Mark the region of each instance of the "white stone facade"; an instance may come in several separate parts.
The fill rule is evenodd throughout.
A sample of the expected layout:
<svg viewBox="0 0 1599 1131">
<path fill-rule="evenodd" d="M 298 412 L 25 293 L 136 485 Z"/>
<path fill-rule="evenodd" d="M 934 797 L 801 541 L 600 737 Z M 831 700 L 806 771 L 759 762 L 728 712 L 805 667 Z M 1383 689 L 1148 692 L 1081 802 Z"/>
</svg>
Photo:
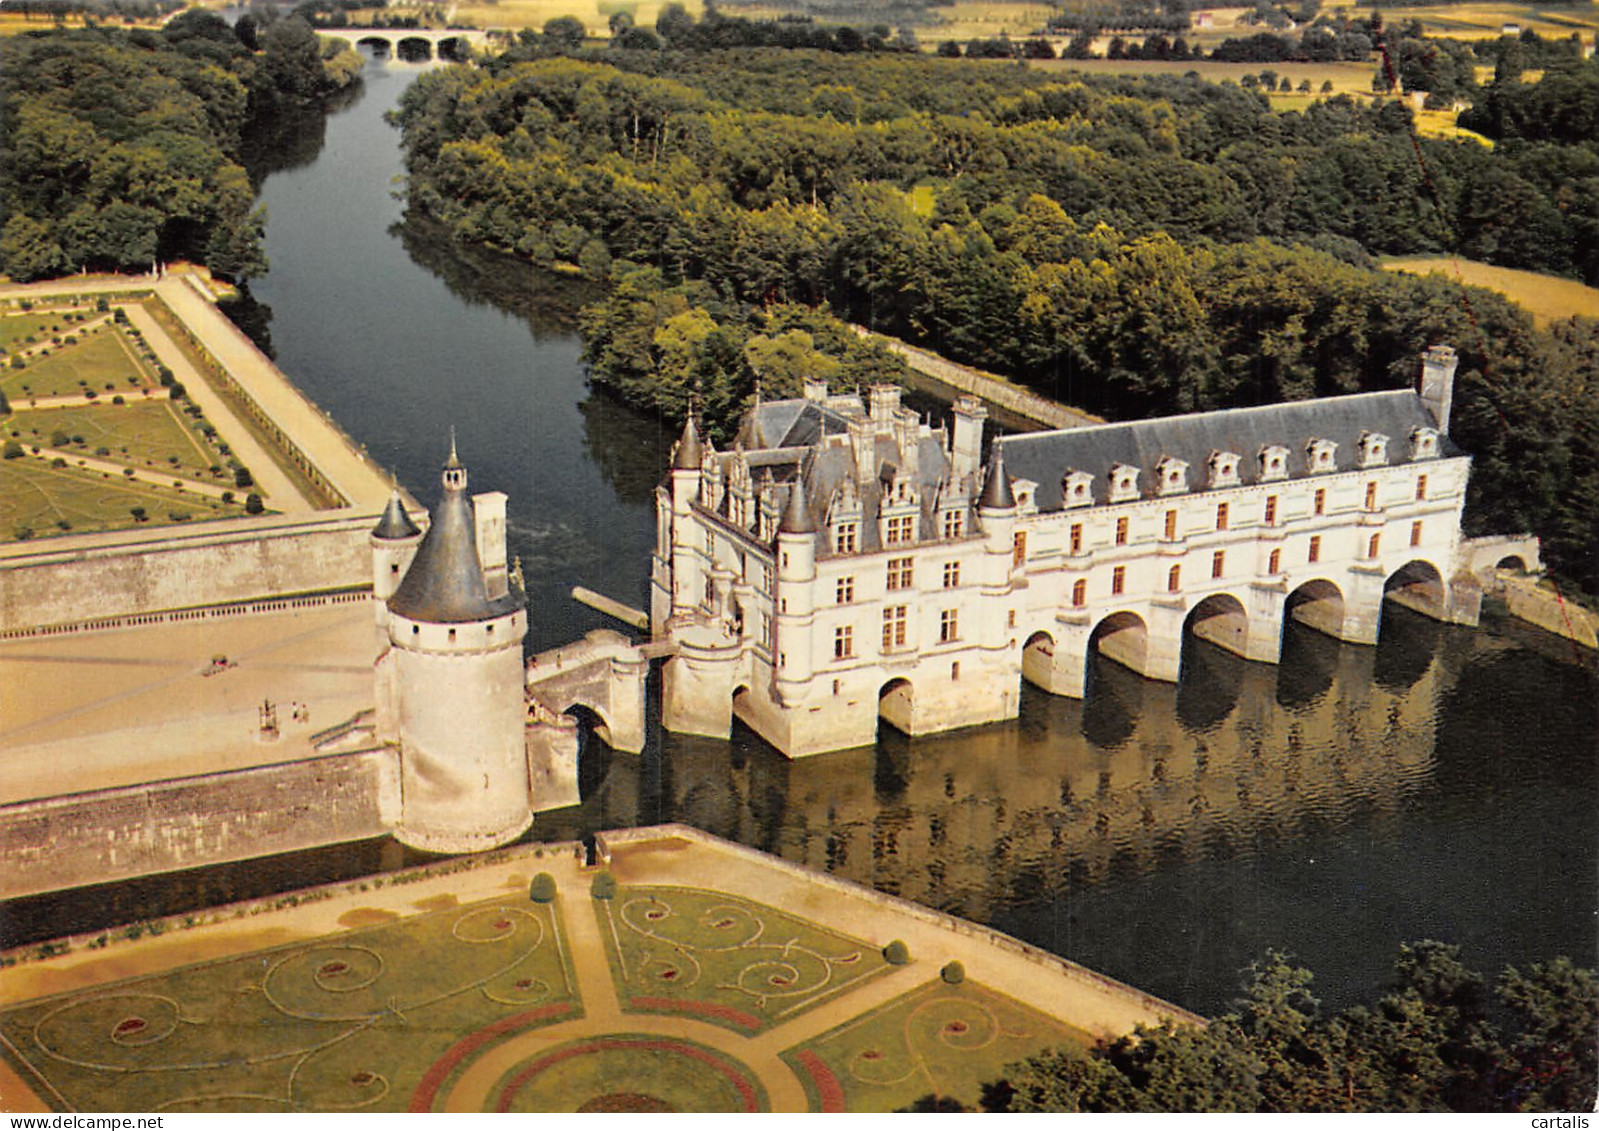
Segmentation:
<svg viewBox="0 0 1599 1131">
<path fill-rule="evenodd" d="M 690 427 L 657 500 L 658 534 L 652 569 L 651 630 L 674 650 L 663 675 L 663 723 L 671 730 L 726 737 L 734 714 L 792 758 L 871 743 L 881 719 L 912 736 L 1016 717 L 1022 678 L 1058 695 L 1083 696 L 1091 648 L 1153 679 L 1177 681 L 1186 633 L 1251 659 L 1276 663 L 1285 615 L 1350 642 L 1376 643 L 1385 595 L 1441 619 L 1475 624 L 1479 592 L 1459 574 L 1460 517 L 1471 461 L 1446 438 L 1454 352 L 1437 346 L 1424 359 L 1422 389 L 1007 437 L 992 443 L 987 474 L 979 467 L 983 410 L 964 398 L 946 435 L 899 407 L 897 389 L 874 388 L 869 405 L 811 384 L 804 399 L 757 405 L 730 454 L 702 446 Z"/>
</svg>

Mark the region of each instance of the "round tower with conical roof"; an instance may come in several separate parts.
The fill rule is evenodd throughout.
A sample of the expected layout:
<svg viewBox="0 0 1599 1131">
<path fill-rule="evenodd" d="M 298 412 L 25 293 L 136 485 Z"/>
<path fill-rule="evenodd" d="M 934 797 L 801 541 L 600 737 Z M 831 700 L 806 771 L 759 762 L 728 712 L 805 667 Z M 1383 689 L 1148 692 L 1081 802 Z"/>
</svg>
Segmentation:
<svg viewBox="0 0 1599 1131">
<path fill-rule="evenodd" d="M 528 628 L 524 593 L 508 581 L 504 570 L 503 521 L 495 522 L 496 504 L 503 496 L 485 496 L 476 503 L 467 495 L 468 475 L 456 454 L 453 440 L 441 477 L 443 493 L 428 530 L 387 601 L 389 657 L 392 667 L 401 779 L 400 815 L 394 834 L 402 843 L 427 851 L 452 853 L 487 849 L 516 839 L 533 820 L 526 750 L 522 642 Z M 500 538 L 499 546 L 480 546 L 484 534 Z"/>
</svg>

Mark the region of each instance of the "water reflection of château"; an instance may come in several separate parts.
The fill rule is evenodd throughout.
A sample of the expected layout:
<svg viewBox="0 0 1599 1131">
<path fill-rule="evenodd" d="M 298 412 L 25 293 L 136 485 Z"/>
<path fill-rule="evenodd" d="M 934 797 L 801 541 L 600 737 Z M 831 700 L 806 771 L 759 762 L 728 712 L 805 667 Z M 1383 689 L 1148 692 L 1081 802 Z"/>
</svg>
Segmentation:
<svg viewBox="0 0 1599 1131">
<path fill-rule="evenodd" d="M 1442 647 L 1446 626 L 1392 607 L 1379 648 L 1343 644 L 1294 624 L 1288 627 L 1281 666 L 1250 663 L 1202 643 L 1190 643 L 1180 685 L 1144 679 L 1110 662 L 1096 661 L 1089 696 L 1081 701 L 1028 692 L 1017 721 L 912 741 L 888 731 L 877 746 L 789 762 L 744 730 L 728 743 L 668 735 L 659 760 L 611 759 L 600 777 L 589 771 L 581 824 L 594 828 L 675 819 L 915 901 L 983 922 L 1010 904 L 1057 898 L 1072 887 L 1151 870 L 1160 863 L 1249 853 L 1259 839 L 1287 840 L 1303 826 L 1341 823 L 1355 810 L 1395 813 L 1433 773 L 1438 709 L 1472 654 L 1505 646 L 1494 637 L 1454 633 L 1461 647 Z"/>
</svg>

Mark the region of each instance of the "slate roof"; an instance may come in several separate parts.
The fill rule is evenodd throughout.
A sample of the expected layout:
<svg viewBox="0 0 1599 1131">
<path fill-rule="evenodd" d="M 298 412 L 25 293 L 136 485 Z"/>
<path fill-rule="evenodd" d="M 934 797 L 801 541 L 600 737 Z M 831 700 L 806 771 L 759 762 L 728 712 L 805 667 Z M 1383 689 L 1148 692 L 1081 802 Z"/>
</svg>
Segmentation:
<svg viewBox="0 0 1599 1131">
<path fill-rule="evenodd" d="M 396 490 L 391 496 L 380 519 L 371 532 L 374 537 L 386 540 L 400 540 L 416 536 L 420 531 L 405 509 Z"/>
<path fill-rule="evenodd" d="M 423 623 L 452 624 L 487 620 L 504 616 L 522 607 L 524 596 L 513 586 L 505 596 L 493 600 L 488 596 L 476 542 L 476 525 L 472 503 L 464 489 L 445 488 L 443 499 L 433 513 L 432 522 L 400 584 L 388 603 L 391 613 Z"/>
<path fill-rule="evenodd" d="M 1221 451 L 1239 454 L 1239 483 L 1246 485 L 1260 481 L 1259 451 L 1272 444 L 1287 448 L 1289 477 L 1307 475 L 1307 445 L 1311 439 L 1334 440 L 1337 471 L 1358 467 L 1360 435 L 1369 431 L 1388 436 L 1388 464 L 1410 463 L 1410 436 L 1417 427 L 1436 427 L 1436 421 L 1415 390 L 1396 390 L 1047 432 L 1015 434 L 998 440 L 1012 478 L 1036 481 L 1035 502 L 1041 511 L 1062 507 L 1062 478 L 1071 469 L 1095 475 L 1092 487 L 1095 502 L 1108 502 L 1111 465 L 1121 463 L 1140 468 L 1139 486 L 1144 498 L 1154 495 L 1156 465 L 1170 456 L 1188 462 L 1190 491 L 1205 490 L 1211 453 Z M 1439 436 L 1439 458 L 1465 454 L 1445 436 Z"/>
</svg>

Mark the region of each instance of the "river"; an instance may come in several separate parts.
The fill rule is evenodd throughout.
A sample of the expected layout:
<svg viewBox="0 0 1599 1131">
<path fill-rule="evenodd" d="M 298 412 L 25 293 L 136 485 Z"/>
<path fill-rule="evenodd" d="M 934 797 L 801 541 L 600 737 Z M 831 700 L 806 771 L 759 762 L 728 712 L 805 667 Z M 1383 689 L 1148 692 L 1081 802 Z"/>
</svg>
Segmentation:
<svg viewBox="0 0 1599 1131">
<path fill-rule="evenodd" d="M 1499 616 L 1472 632 L 1390 609 L 1377 648 L 1346 646 L 1290 625 L 1280 667 L 1257 665 L 1196 645 L 1176 689 L 1101 664 L 1086 702 L 1057 699 L 1027 689 L 1016 722 L 914 743 L 890 733 L 875 747 L 791 763 L 741 728 L 729 743 L 653 733 L 642 756 L 618 755 L 591 741 L 582 752 L 583 805 L 537 818 L 535 838 L 574 839 L 608 827 L 678 821 L 988 924 L 1203 1013 L 1220 1011 L 1236 994 L 1242 968 L 1273 946 L 1316 972 L 1316 993 L 1331 1008 L 1374 997 L 1401 942 L 1433 937 L 1462 945 L 1467 963 L 1486 972 L 1566 954 L 1592 966 L 1598 949 L 1599 777 L 1594 744 L 1595 676 L 1552 641 Z M 433 502 L 452 424 L 475 488 L 509 493 L 510 542 L 529 580 L 534 647 L 547 647 L 608 622 L 568 597 L 577 583 L 642 606 L 653 534 L 652 496 L 675 431 L 586 389 L 573 318 L 585 288 L 485 254 L 464 252 L 401 214 L 398 135 L 382 120 L 418 68 L 369 63 L 363 91 L 327 117 L 286 123 L 257 156 L 271 270 L 252 287 L 280 366 L 423 502 Z M 341 878 L 411 859 L 394 845 L 376 842 L 120 886 L 106 901 L 121 918 Z"/>
</svg>

